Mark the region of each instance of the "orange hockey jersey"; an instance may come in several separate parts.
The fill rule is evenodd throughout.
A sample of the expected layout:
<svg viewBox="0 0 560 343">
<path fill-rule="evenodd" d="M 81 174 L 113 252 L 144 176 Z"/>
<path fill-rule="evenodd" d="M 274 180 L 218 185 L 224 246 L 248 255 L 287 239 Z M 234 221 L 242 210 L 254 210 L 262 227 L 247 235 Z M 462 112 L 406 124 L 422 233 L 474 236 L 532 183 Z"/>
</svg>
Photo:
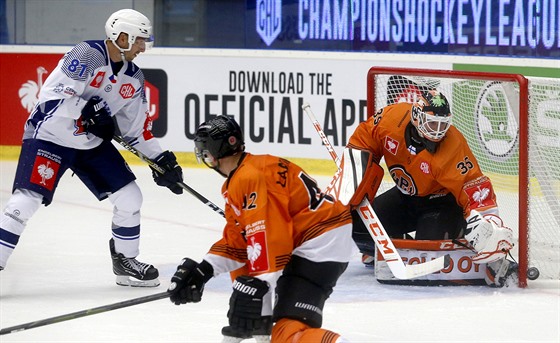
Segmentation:
<svg viewBox="0 0 560 343">
<path fill-rule="evenodd" d="M 490 179 L 483 174 L 476 159 L 463 135 L 455 127 L 451 126 L 433 154 L 424 149 L 418 153 L 413 145 L 407 146 L 405 136 L 406 128 L 410 121 L 411 103 L 398 103 L 387 106 L 359 125 L 349 140 L 348 147 L 371 151 L 377 164 L 384 157 L 389 172 L 397 187 L 405 194 L 412 196 L 436 196 L 452 193 L 458 203 L 463 209 L 463 213 L 466 218 L 472 208 L 480 212 L 497 214 L 497 208 L 496 197 Z"/>
<path fill-rule="evenodd" d="M 351 216 L 348 208 L 321 192 L 315 181 L 298 166 L 284 159 L 269 155 L 253 155 L 245 152 L 238 166 L 222 186 L 222 193 L 226 201 L 225 210 L 227 222 L 221 239 L 213 245 L 207 255 L 212 262 L 216 273 L 230 271 L 246 265 L 246 273 L 252 276 L 281 271 L 289 261 L 293 250 L 308 241 L 336 228 L 351 223 Z M 327 249 L 319 249 L 318 254 L 337 254 Z"/>
</svg>

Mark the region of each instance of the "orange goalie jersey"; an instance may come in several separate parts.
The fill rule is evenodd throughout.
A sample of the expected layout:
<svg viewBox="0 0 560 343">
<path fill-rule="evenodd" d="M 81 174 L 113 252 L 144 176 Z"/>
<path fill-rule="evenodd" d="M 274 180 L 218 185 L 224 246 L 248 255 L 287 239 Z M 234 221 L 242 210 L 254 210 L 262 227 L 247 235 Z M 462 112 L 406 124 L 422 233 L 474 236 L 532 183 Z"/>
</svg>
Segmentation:
<svg viewBox="0 0 560 343">
<path fill-rule="evenodd" d="M 311 239 L 331 230 L 351 223 L 351 216 L 348 208 L 338 202 L 333 201 L 332 197 L 321 192 L 315 181 L 298 166 L 284 159 L 270 155 L 253 155 L 245 152 L 236 170 L 232 172 L 222 187 L 222 193 L 226 202 L 225 212 L 227 221 L 222 238 L 212 246 L 207 256 L 211 256 L 216 273 L 230 271 L 246 265 L 246 273 L 253 276 L 282 270 L 289 261 L 293 250 Z M 326 249 L 317 249 L 317 254 L 324 254 L 326 258 L 336 257 L 337 253 Z"/>
<path fill-rule="evenodd" d="M 458 204 L 462 207 L 464 216 L 468 216 L 471 209 L 475 209 L 482 213 L 492 213 L 497 212 L 496 198 L 490 179 L 483 174 L 476 159 L 463 135 L 454 126 L 450 127 L 444 139 L 438 143 L 436 153 L 431 153 L 425 149 L 418 152 L 413 144 L 407 144 L 407 130 L 416 130 L 410 122 L 411 103 L 398 103 L 387 106 L 359 125 L 349 140 L 348 147 L 371 151 L 377 164 L 384 157 L 389 173 L 400 191 L 411 196 L 437 196 L 452 193 Z"/>
</svg>

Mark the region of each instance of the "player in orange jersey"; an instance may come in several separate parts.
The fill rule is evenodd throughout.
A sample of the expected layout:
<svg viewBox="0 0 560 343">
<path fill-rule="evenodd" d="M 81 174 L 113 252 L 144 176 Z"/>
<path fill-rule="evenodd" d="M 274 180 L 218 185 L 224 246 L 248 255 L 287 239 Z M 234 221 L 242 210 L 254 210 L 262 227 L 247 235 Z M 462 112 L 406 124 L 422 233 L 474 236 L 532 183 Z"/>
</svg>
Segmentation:
<svg viewBox="0 0 560 343">
<path fill-rule="evenodd" d="M 253 336 L 259 341 L 267 341 L 270 333 L 274 342 L 344 342 L 340 335 L 321 328 L 323 307 L 338 279 L 346 268 L 355 248 L 351 235 L 351 215 L 348 208 L 320 191 L 315 181 L 298 166 L 282 158 L 269 155 L 256 155 L 246 152 L 241 127 L 229 116 L 218 116 L 198 126 L 195 139 L 195 150 L 197 158 L 226 178 L 221 190 L 225 200 L 226 224 L 223 231 L 223 237 L 213 245 L 200 263 L 185 257 L 172 278 L 170 287 L 171 301 L 177 304 L 200 301 L 205 283 L 213 276 L 245 267 L 247 273 L 234 279 L 228 314 L 229 324 L 222 331 L 228 342 L 237 342 Z"/>
<path fill-rule="evenodd" d="M 383 157 L 395 186 L 389 190 L 376 196 L 372 206 L 390 237 L 401 237 L 414 231 L 416 240 L 434 240 L 466 238 L 477 253 L 472 259 L 476 263 L 489 263 L 495 273 L 501 268 L 507 253 L 513 246 L 511 229 L 504 227 L 500 218 L 495 194 L 490 179 L 483 174 L 464 136 L 451 123 L 452 116 L 448 102 L 444 95 L 435 90 L 423 91 L 416 103 L 398 103 L 386 106 L 356 128 L 347 145 L 347 149 L 368 153 L 375 169 Z M 373 256 L 374 245 L 365 227 L 357 214 L 353 213 L 354 221 L 353 237 L 364 256 Z M 516 268 L 513 264 L 504 266 L 502 274 Z M 497 282 L 491 274 L 489 282 Z M 368 199 L 373 200 L 374 194 L 369 194 Z"/>
</svg>

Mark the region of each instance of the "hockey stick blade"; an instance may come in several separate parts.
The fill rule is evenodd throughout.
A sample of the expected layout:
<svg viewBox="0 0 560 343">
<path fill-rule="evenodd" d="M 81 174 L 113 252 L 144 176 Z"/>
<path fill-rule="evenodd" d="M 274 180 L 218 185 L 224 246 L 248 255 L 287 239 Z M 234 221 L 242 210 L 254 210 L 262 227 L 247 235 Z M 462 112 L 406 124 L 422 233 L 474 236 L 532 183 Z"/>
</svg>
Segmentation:
<svg viewBox="0 0 560 343">
<path fill-rule="evenodd" d="M 5 328 L 0 330 L 0 335 L 4 335 L 22 331 L 57 323 L 96 314 L 110 311 L 122 308 L 136 305 L 170 297 L 170 293 L 166 291 L 166 292 L 157 293 L 152 295 L 141 297 L 120 302 L 84 310 L 76 312 L 27 323 Z"/>
<path fill-rule="evenodd" d="M 117 135 L 113 135 L 113 139 L 122 146 L 130 152 L 138 157 L 159 173 L 163 175 L 166 172 L 158 164 L 139 151 L 127 142 L 121 137 Z M 225 213 L 221 208 L 212 202 L 192 188 L 183 182 L 176 182 L 180 187 L 195 197 L 213 210 L 218 213 L 223 217 L 225 217 Z"/>
<path fill-rule="evenodd" d="M 399 279 L 410 279 L 423 276 L 437 272 L 449 267 L 451 259 L 449 254 L 445 255 L 437 258 L 433 260 L 418 264 L 408 265 L 399 264 L 392 269 L 389 263 L 388 264 L 395 277 Z M 393 270 L 396 270 L 398 275 L 397 276 Z"/>
<path fill-rule="evenodd" d="M 449 266 L 451 256 L 447 254 L 436 259 L 413 265 L 405 265 L 401 257 L 388 234 L 379 220 L 367 198 L 364 198 L 356 210 L 367 229 L 377 248 L 383 257 L 394 276 L 399 279 L 409 279 L 426 275 L 431 274 Z M 333 147 L 323 131 L 308 103 L 306 103 L 301 107 L 311 120 L 322 141 L 335 163 L 339 166 L 340 161 Z M 336 178 L 339 172 L 328 187 L 336 188 Z"/>
</svg>

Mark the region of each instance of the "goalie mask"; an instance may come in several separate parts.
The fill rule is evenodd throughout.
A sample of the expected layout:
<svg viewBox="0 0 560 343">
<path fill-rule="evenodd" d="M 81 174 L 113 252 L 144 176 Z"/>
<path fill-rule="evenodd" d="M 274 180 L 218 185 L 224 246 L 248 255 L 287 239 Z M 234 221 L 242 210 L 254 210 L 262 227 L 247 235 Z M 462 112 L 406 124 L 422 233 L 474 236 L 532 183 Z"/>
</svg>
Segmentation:
<svg viewBox="0 0 560 343">
<path fill-rule="evenodd" d="M 434 142 L 439 142 L 444 138 L 447 131 L 451 125 L 452 116 L 450 110 L 449 104 L 445 96 L 438 91 L 434 90 L 424 92 L 413 105 L 411 112 L 411 121 L 422 137 Z"/>
<path fill-rule="evenodd" d="M 116 41 L 121 33 L 124 33 L 128 35 L 128 48 L 120 48 L 122 52 L 131 50 L 132 46 L 138 37 L 145 39 L 146 49 L 151 48 L 153 43 L 152 28 L 150 20 L 145 16 L 139 12 L 132 9 L 122 9 L 112 14 L 108 19 L 105 25 L 105 31 L 108 39 L 109 39 L 118 47 Z"/>
<path fill-rule="evenodd" d="M 224 157 L 230 156 L 240 152 L 243 152 L 245 148 L 243 134 L 240 127 L 236 121 L 228 116 L 221 115 L 201 124 L 198 128 L 196 132 L 194 141 L 195 145 L 195 154 L 199 163 L 203 162 L 210 168 L 217 170 L 218 164 L 218 160 Z"/>
</svg>

